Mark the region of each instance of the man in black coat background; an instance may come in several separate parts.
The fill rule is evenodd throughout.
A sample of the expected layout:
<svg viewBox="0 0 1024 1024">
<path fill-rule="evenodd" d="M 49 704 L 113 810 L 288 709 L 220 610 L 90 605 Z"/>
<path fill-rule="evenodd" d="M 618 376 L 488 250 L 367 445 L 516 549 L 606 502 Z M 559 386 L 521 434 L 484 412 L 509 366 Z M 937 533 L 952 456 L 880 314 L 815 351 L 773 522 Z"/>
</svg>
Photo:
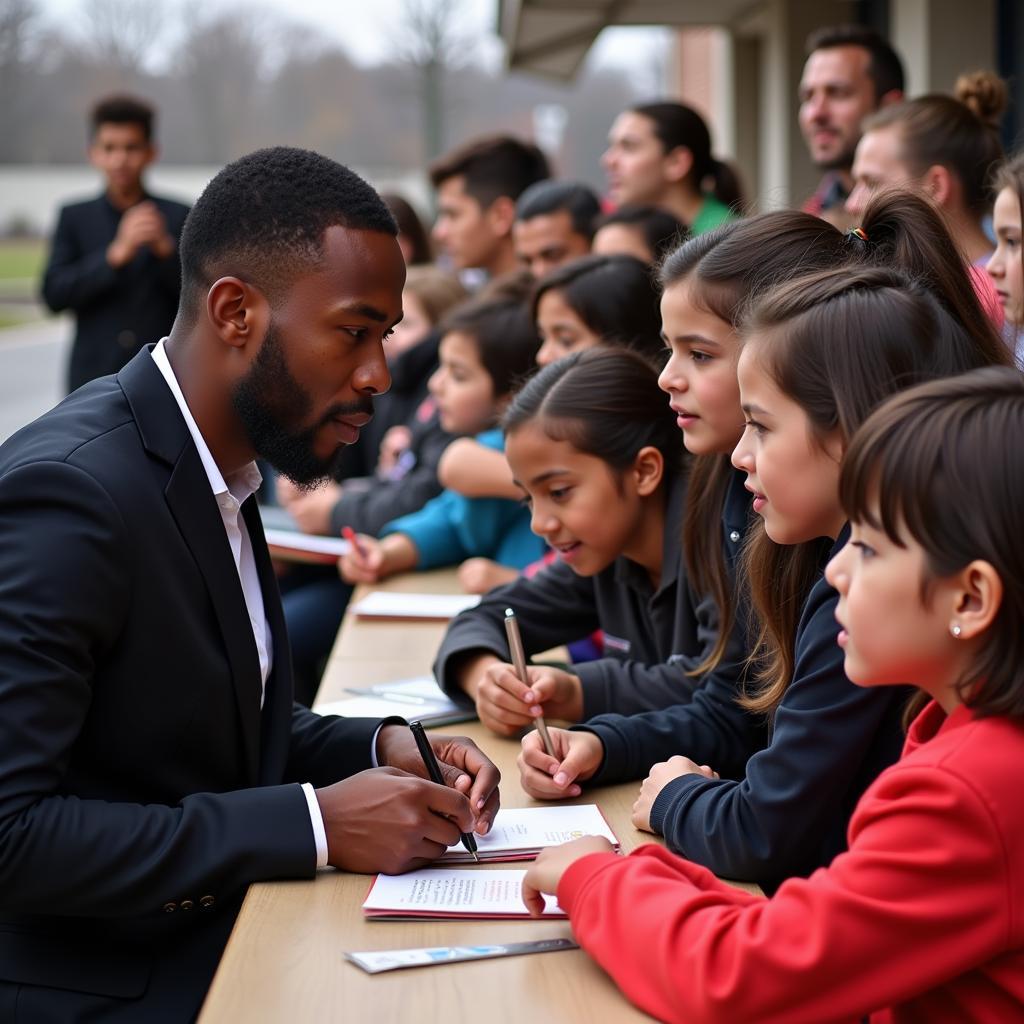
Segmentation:
<svg viewBox="0 0 1024 1024">
<path fill-rule="evenodd" d="M 61 208 L 42 285 L 43 299 L 52 311 L 73 310 L 77 321 L 68 370 L 68 392 L 97 377 L 119 371 L 144 345 L 167 334 L 177 312 L 180 284 L 178 245 L 188 206 L 147 193 L 143 180 L 144 171 L 159 155 L 153 137 L 154 110 L 147 104 L 130 96 L 110 96 L 98 102 L 92 111 L 89 159 L 106 179 L 103 195 Z"/>
</svg>

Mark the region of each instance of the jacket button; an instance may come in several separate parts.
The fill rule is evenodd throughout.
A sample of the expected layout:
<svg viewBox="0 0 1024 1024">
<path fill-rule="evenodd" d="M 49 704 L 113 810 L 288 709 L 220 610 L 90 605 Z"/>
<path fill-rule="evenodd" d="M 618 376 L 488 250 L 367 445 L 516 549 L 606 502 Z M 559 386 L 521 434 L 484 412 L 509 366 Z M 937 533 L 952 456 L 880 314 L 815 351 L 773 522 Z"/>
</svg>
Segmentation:
<svg viewBox="0 0 1024 1024">
<path fill-rule="evenodd" d="M 165 913 L 173 913 L 177 909 L 177 905 L 173 901 L 169 901 L 164 904 L 162 908 Z"/>
<path fill-rule="evenodd" d="M 180 904 L 180 909 L 184 911 L 188 911 L 194 908 L 194 902 L 190 899 L 183 899 Z"/>
<path fill-rule="evenodd" d="M 205 909 L 207 909 L 213 906 L 215 902 L 215 897 L 211 895 L 204 895 L 200 900 L 200 906 Z"/>
<path fill-rule="evenodd" d="M 739 531 L 734 530 L 729 533 L 729 538 L 731 542 L 736 543 L 741 539 L 741 535 Z"/>
</svg>

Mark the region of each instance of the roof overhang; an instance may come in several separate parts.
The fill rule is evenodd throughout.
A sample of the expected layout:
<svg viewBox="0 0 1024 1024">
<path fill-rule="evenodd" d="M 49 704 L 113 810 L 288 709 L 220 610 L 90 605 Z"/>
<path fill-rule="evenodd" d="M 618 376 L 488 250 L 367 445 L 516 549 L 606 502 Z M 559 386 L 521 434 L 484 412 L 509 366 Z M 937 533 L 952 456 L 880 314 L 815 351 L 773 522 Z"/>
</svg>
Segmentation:
<svg viewBox="0 0 1024 1024">
<path fill-rule="evenodd" d="M 526 71 L 563 81 L 572 80 L 597 37 L 604 28 L 615 26 L 664 25 L 671 26 L 706 26 L 725 25 L 742 16 L 751 6 L 751 0 L 498 0 L 498 31 L 507 48 L 509 69 Z"/>
</svg>

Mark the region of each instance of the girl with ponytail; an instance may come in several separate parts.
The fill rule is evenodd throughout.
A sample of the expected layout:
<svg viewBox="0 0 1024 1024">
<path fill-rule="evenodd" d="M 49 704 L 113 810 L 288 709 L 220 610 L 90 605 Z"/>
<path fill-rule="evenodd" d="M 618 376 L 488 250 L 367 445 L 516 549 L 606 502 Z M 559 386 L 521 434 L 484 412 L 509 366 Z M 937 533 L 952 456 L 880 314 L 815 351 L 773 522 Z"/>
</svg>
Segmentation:
<svg viewBox="0 0 1024 1024">
<path fill-rule="evenodd" d="M 695 460 L 684 513 L 687 571 L 719 603 L 719 621 L 733 626 L 705 666 L 707 673 L 689 704 L 646 715 L 604 715 L 571 732 L 552 730 L 556 756 L 551 758 L 527 735 L 519 761 L 525 789 L 537 798 L 555 798 L 578 792 L 580 783 L 619 782 L 649 774 L 633 812 L 636 825 L 664 834 L 670 847 L 728 877 L 756 880 L 767 888 L 826 863 L 843 848 L 848 815 L 866 786 L 900 752 L 902 697 L 888 693 L 862 693 L 846 679 L 835 643 L 834 594 L 821 579 L 825 558 L 843 531 L 835 475 L 849 434 L 886 395 L 922 380 L 1007 361 L 1006 350 L 973 295 L 959 254 L 932 206 L 919 196 L 879 197 L 868 206 L 861 234 L 846 236 L 809 214 L 770 213 L 724 229 L 719 240 L 696 239 L 666 261 L 663 315 L 672 357 L 662 376 Z M 797 518 L 807 508 L 814 513 L 765 541 L 787 544 L 773 567 L 750 579 L 723 542 L 723 515 L 754 471 L 741 458 L 733 471 L 728 454 L 738 441 L 765 427 L 742 403 L 735 376 L 740 334 L 754 332 L 741 358 L 766 374 L 798 425 L 781 450 L 796 452 L 788 477 L 808 489 L 795 500 Z M 810 269 L 814 272 L 775 290 L 762 289 Z M 735 653 L 738 648 L 749 657 L 747 672 Z M 788 268 L 777 256 L 790 253 Z"/>
</svg>

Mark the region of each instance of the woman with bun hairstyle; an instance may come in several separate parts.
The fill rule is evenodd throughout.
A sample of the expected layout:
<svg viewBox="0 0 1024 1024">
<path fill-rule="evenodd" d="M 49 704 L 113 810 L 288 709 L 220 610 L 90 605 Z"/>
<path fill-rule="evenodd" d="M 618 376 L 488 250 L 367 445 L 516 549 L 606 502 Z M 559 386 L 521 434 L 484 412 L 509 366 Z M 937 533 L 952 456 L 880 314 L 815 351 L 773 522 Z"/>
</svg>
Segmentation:
<svg viewBox="0 0 1024 1024">
<path fill-rule="evenodd" d="M 931 94 L 883 108 L 866 120 L 853 165 L 854 187 L 846 203 L 848 212 L 860 217 L 871 195 L 881 186 L 913 187 L 927 193 L 941 209 L 950 231 L 966 253 L 969 262 L 983 268 L 994 247 L 982 224 L 991 208 L 989 184 L 993 170 L 1003 156 L 998 124 L 1007 105 L 1008 93 L 1005 82 L 991 72 L 981 71 L 959 77 L 954 96 Z"/>
<path fill-rule="evenodd" d="M 732 219 L 743 206 L 743 197 L 738 179 L 732 168 L 712 155 L 710 133 L 702 117 L 690 107 L 674 102 L 656 102 L 630 108 L 617 117 L 609 134 L 609 145 L 601 159 L 608 178 L 610 199 L 618 206 L 625 204 L 647 204 L 665 208 L 685 224 L 693 235 L 704 233 Z"/>
</svg>

